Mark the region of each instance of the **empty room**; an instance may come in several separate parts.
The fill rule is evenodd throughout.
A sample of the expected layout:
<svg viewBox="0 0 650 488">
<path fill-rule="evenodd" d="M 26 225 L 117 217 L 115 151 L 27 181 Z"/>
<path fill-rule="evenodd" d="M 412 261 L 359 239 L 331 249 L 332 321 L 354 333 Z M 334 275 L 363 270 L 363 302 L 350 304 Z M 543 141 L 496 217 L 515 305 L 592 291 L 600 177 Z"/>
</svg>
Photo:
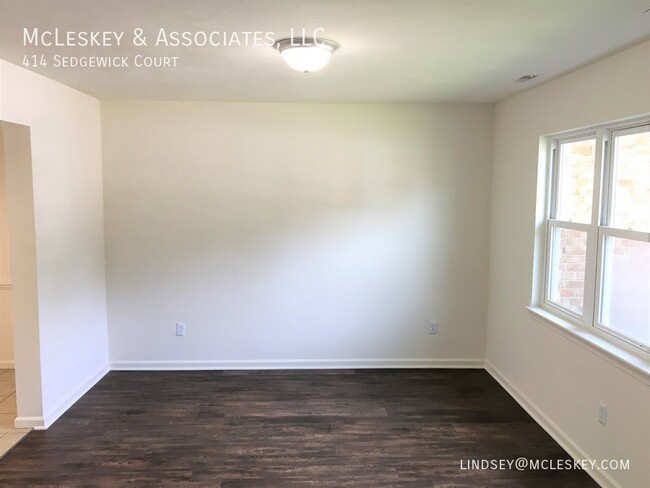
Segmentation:
<svg viewBox="0 0 650 488">
<path fill-rule="evenodd" d="M 368 487 L 649 488 L 650 477 L 650 0 L 0 0 L 0 486 L 205 486 L 227 488 Z"/>
</svg>

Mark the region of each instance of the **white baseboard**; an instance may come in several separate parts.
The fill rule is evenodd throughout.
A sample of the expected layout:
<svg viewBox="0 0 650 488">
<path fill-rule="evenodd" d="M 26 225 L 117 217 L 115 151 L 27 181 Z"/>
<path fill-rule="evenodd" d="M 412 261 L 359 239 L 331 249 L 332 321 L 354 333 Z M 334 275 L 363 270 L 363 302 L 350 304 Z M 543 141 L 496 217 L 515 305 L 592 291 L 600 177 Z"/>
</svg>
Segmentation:
<svg viewBox="0 0 650 488">
<path fill-rule="evenodd" d="M 111 370 L 119 371 L 184 370 L 272 370 L 295 369 L 342 369 L 425 368 L 470 368 L 482 369 L 484 365 L 484 359 L 348 359 L 344 360 L 229 360 L 179 361 L 175 360 L 165 361 L 111 361 Z"/>
<path fill-rule="evenodd" d="M 36 430 L 45 430 L 45 422 L 43 417 L 17 417 L 14 422 L 14 427 L 18 429 L 32 428 Z"/>
<path fill-rule="evenodd" d="M 0 369 L 15 369 L 15 361 L 11 360 L 0 360 Z"/>
<path fill-rule="evenodd" d="M 502 374 L 499 371 L 490 361 L 485 360 L 485 369 L 524 409 L 573 459 L 583 460 L 592 458 L 576 443 L 554 422 L 547 416 L 523 393 Z M 622 488 L 606 471 L 594 470 L 585 470 L 601 487 L 606 488 Z"/>
<path fill-rule="evenodd" d="M 55 408 L 49 411 L 43 418 L 43 427 L 32 426 L 38 430 L 39 428 L 46 429 L 50 426 L 77 401 L 105 376 L 109 371 L 109 366 L 104 366 L 98 371 L 92 377 L 77 389 Z"/>
</svg>

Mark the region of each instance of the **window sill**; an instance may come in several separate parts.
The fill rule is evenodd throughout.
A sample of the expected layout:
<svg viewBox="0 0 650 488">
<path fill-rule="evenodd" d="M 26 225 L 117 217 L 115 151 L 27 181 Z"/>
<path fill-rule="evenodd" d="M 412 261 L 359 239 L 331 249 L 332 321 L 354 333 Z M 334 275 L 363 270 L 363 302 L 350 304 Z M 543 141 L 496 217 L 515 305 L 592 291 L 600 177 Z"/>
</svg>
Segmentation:
<svg viewBox="0 0 650 488">
<path fill-rule="evenodd" d="M 562 334 L 569 339 L 601 357 L 625 372 L 632 375 L 646 384 L 650 385 L 650 359 L 646 359 L 630 352 L 622 347 L 617 346 L 591 332 L 559 318 L 551 313 L 539 307 L 533 306 L 527 306 L 528 311 L 543 324 Z"/>
</svg>

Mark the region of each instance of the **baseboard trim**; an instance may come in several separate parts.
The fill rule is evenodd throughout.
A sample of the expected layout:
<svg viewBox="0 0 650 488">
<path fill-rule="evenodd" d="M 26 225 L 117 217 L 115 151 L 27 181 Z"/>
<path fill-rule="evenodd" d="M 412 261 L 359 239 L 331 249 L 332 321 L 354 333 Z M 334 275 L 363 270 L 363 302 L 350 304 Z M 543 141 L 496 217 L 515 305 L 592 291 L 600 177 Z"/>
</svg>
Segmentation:
<svg viewBox="0 0 650 488">
<path fill-rule="evenodd" d="M 14 428 L 21 429 L 32 428 L 36 430 L 45 430 L 45 422 L 43 417 L 17 417 L 14 422 Z"/>
<path fill-rule="evenodd" d="M 76 390 L 55 408 L 49 411 L 44 417 L 43 429 L 47 429 L 49 427 L 64 413 L 96 384 L 110 371 L 109 366 L 104 366 L 80 387 Z M 39 429 L 39 427 L 34 427 L 34 429 Z"/>
<path fill-rule="evenodd" d="M 15 361 L 11 360 L 0 360 L 0 369 L 15 369 Z"/>
<path fill-rule="evenodd" d="M 483 369 L 484 365 L 484 359 L 476 359 L 462 358 L 460 359 L 356 359 L 334 360 L 240 360 L 170 361 L 114 361 L 110 363 L 111 370 L 120 371 L 141 371 L 164 370 L 170 371 L 181 370 L 272 370 L 295 369 L 368 369 L 447 368 Z"/>
<path fill-rule="evenodd" d="M 519 404 L 561 447 L 574 459 L 592 459 L 589 455 L 577 444 L 554 422 L 496 368 L 490 361 L 485 360 L 485 369 Z M 585 470 L 602 488 L 623 488 L 607 472 L 598 470 Z"/>
</svg>

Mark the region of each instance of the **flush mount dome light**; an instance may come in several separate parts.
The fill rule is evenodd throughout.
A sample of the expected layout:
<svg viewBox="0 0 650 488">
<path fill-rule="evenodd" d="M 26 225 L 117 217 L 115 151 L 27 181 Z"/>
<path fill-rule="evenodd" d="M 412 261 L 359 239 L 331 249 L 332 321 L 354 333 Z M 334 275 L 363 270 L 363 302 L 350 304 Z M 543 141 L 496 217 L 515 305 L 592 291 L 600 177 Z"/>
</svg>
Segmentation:
<svg viewBox="0 0 650 488">
<path fill-rule="evenodd" d="M 320 70 L 328 63 L 333 52 L 339 47 L 337 43 L 326 39 L 304 38 L 288 38 L 277 41 L 274 46 L 281 54 L 288 65 L 294 69 L 305 73 Z"/>
</svg>

